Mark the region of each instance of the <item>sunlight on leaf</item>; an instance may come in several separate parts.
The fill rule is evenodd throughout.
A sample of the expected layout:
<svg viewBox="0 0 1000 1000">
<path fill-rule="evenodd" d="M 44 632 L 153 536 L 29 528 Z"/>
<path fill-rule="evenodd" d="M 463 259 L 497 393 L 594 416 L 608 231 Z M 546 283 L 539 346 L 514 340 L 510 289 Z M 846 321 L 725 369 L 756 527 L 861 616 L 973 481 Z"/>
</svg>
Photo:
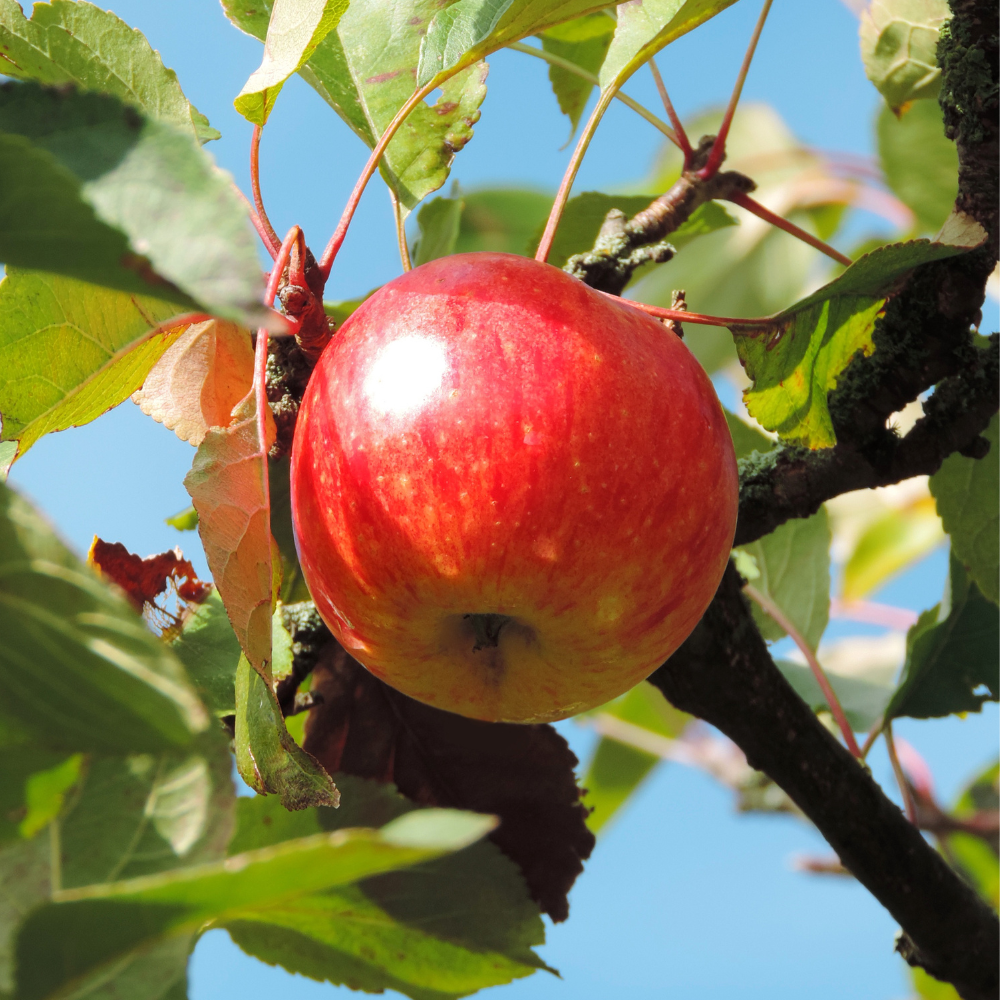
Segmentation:
<svg viewBox="0 0 1000 1000">
<path fill-rule="evenodd" d="M 348 6 L 348 0 L 274 0 L 265 43 L 264 57 L 260 67 L 253 73 L 234 102 L 236 109 L 252 124 L 264 125 L 286 80 L 303 66 L 326 36 L 335 28 Z"/>
<path fill-rule="evenodd" d="M 187 327 L 172 343 L 146 377 L 141 387 L 132 394 L 132 400 L 148 415 L 176 433 L 178 437 L 196 446 L 201 444 L 211 427 L 228 427 L 237 404 L 251 391 L 255 356 L 248 331 L 230 322 L 219 320 L 210 320 Z"/>
<path fill-rule="evenodd" d="M 154 298 L 132 295 L 54 274 L 9 268 L 0 285 L 0 413 L 3 419 L 2 440 L 13 442 L 19 458 L 44 434 L 88 423 L 126 399 L 141 384 L 149 371 L 180 334 L 182 327 L 154 334 L 149 332 L 179 314 L 178 305 Z"/>
</svg>

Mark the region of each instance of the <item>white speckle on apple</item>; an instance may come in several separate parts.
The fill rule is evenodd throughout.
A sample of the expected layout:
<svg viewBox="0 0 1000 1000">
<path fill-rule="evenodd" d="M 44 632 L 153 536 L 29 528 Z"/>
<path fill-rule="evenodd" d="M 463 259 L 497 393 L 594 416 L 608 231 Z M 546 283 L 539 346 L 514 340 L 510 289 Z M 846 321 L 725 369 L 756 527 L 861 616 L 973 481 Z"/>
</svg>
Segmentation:
<svg viewBox="0 0 1000 1000">
<path fill-rule="evenodd" d="M 383 349 L 364 382 L 364 392 L 371 406 L 381 414 L 400 416 L 417 409 L 441 386 L 448 364 L 444 344 L 436 340 L 419 336 L 407 336 L 394 341 Z"/>
</svg>

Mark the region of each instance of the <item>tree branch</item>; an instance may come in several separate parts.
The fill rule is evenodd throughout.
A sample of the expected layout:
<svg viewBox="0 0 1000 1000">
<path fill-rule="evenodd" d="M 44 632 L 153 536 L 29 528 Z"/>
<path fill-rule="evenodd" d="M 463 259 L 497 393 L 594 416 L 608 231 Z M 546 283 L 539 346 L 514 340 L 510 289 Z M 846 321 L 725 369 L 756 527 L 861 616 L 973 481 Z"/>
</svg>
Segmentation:
<svg viewBox="0 0 1000 1000">
<path fill-rule="evenodd" d="M 999 924 L 994 913 L 923 838 L 857 761 L 835 740 L 777 670 L 742 597 L 740 576 L 730 563 L 717 594 L 701 622 L 680 649 L 650 679 L 675 706 L 715 725 L 743 750 L 751 766 L 769 775 L 814 823 L 852 873 L 885 906 L 905 931 L 897 946 L 907 960 L 952 983 L 967 1000 L 996 998 Z"/>
</svg>

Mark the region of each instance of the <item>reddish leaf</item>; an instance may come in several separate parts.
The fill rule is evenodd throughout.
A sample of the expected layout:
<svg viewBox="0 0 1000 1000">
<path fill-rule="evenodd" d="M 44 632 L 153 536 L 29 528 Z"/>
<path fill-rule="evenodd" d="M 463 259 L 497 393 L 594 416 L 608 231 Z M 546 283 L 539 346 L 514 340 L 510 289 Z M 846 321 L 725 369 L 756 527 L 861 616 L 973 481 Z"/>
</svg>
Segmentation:
<svg viewBox="0 0 1000 1000">
<path fill-rule="evenodd" d="M 162 608 L 157 599 L 166 593 L 171 584 L 178 597 L 187 603 L 203 603 L 212 586 L 199 580 L 190 562 L 184 558 L 179 548 L 151 556 L 144 559 L 128 551 L 122 543 L 109 543 L 95 536 L 87 561 L 99 570 L 101 575 L 121 588 L 135 608 L 141 612 L 146 605 Z"/>
<path fill-rule="evenodd" d="M 201 444 L 210 427 L 227 427 L 232 419 L 232 411 L 250 390 L 254 371 L 254 352 L 248 331 L 231 322 L 214 319 L 189 326 L 165 352 L 146 377 L 142 387 L 131 396 L 145 413 L 175 432 L 177 436 L 197 446 Z"/>
<path fill-rule="evenodd" d="M 480 722 L 432 708 L 400 694 L 366 671 L 334 641 L 324 651 L 314 674 L 312 691 L 324 700 L 309 713 L 304 747 L 328 770 L 395 784 L 401 793 L 417 803 L 466 809 L 500 816 L 501 826 L 489 836 L 521 868 L 534 901 L 557 922 L 568 917 L 567 894 L 596 841 L 584 822 L 587 814 L 572 770 L 578 762 L 561 736 L 550 726 Z"/>
</svg>

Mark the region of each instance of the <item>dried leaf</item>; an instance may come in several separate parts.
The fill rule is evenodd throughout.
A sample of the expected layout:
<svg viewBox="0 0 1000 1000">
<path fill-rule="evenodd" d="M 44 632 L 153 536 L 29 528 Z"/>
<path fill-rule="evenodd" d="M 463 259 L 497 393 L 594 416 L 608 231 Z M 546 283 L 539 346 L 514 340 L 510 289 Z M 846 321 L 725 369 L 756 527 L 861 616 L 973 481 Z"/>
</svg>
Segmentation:
<svg viewBox="0 0 1000 1000">
<path fill-rule="evenodd" d="M 489 836 L 521 868 L 533 900 L 556 921 L 567 919 L 567 894 L 595 842 L 585 823 L 587 813 L 572 771 L 577 762 L 560 735 L 549 725 L 522 725 L 481 722 L 438 710 L 409 699 L 370 674 L 335 643 L 330 643 L 314 675 L 313 692 L 321 695 L 324 703 L 312 710 L 306 727 L 305 747 L 327 770 L 395 784 L 403 795 L 421 804 L 465 808 L 500 816 L 501 826 Z"/>
<path fill-rule="evenodd" d="M 166 592 L 169 584 L 173 584 L 179 598 L 187 602 L 201 604 L 207 597 L 212 586 L 199 580 L 189 560 L 184 559 L 180 548 L 143 558 L 130 552 L 122 543 L 109 543 L 95 536 L 88 557 L 89 564 L 99 570 L 102 576 L 120 587 L 137 610 L 142 611 L 145 605 L 156 605 L 156 599 Z"/>
<path fill-rule="evenodd" d="M 201 445 L 210 427 L 227 427 L 231 421 L 233 410 L 251 389 L 255 357 L 248 332 L 234 323 L 214 319 L 190 326 L 166 351 L 147 376 L 142 387 L 132 394 L 132 400 L 148 415 L 176 433 L 178 437 L 196 446 Z"/>
<path fill-rule="evenodd" d="M 270 681 L 273 543 L 270 530 L 266 454 L 275 437 L 275 425 L 269 408 L 265 411 L 266 441 L 259 440 L 255 393 L 251 392 L 237 407 L 229 428 L 211 427 L 202 442 L 184 482 L 199 517 L 198 529 L 212 574 L 239 642 L 255 670 Z"/>
</svg>

